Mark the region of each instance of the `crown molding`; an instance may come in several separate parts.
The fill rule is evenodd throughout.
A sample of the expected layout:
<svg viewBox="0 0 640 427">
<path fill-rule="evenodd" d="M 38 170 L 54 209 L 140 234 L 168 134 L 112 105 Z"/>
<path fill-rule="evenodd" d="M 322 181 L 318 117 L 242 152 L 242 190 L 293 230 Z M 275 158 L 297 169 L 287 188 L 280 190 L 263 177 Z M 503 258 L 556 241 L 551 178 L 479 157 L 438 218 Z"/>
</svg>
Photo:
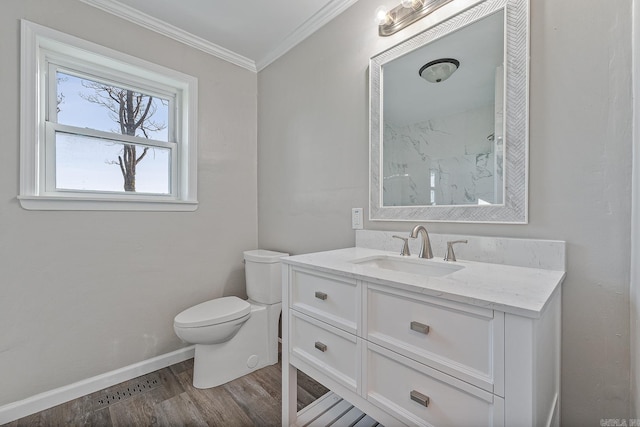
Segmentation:
<svg viewBox="0 0 640 427">
<path fill-rule="evenodd" d="M 258 72 L 254 61 L 190 33 L 159 19 L 155 18 L 129 6 L 123 4 L 115 0 L 80 0 L 80 1 L 143 27 L 187 45 L 224 60 L 253 72 Z"/>
<path fill-rule="evenodd" d="M 257 71 L 260 71 L 279 58 L 305 39 L 358 1 L 359 0 L 332 0 L 301 25 L 281 42 L 277 47 L 268 53 L 262 58 L 256 62 Z"/>
<path fill-rule="evenodd" d="M 79 0 L 85 3 L 116 16 L 214 56 L 239 66 L 253 72 L 260 71 L 279 58 L 320 28 L 358 1 L 356 0 L 332 0 L 290 34 L 274 49 L 257 61 L 252 60 L 188 32 L 159 19 L 153 17 L 138 10 L 114 0 Z"/>
</svg>

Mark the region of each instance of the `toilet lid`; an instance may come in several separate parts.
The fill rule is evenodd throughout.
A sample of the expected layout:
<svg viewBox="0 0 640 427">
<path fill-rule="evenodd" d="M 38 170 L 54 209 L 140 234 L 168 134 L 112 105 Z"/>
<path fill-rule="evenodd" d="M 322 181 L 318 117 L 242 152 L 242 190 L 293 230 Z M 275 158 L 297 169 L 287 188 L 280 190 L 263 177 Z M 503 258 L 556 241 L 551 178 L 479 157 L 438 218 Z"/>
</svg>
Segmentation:
<svg viewBox="0 0 640 427">
<path fill-rule="evenodd" d="M 185 310 L 177 315 L 174 320 L 174 325 L 181 327 L 200 327 L 223 323 L 237 319 L 249 314 L 251 310 L 251 305 L 246 301 L 234 296 L 219 298 L 202 303 Z"/>
<path fill-rule="evenodd" d="M 250 261 L 260 263 L 276 263 L 280 262 L 280 258 L 288 256 L 290 254 L 286 253 L 266 250 L 257 249 L 259 250 L 250 250 L 242 252 L 246 261 Z"/>
</svg>

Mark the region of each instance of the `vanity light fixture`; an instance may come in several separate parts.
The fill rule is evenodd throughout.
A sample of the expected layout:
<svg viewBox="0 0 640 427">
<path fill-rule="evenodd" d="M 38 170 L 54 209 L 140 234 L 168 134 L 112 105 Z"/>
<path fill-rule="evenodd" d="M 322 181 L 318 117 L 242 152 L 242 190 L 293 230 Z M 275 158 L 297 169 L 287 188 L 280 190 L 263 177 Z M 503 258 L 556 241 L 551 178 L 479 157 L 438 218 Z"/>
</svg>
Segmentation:
<svg viewBox="0 0 640 427">
<path fill-rule="evenodd" d="M 379 36 L 389 36 L 403 29 L 409 25 L 426 16 L 452 0 L 401 0 L 401 4 L 390 10 L 388 10 L 383 6 L 377 8 L 376 13 L 376 21 L 378 24 Z"/>
<path fill-rule="evenodd" d="M 459 68 L 460 64 L 458 60 L 451 58 L 443 58 L 429 62 L 420 68 L 419 75 L 424 79 L 432 83 L 439 83 L 446 80 Z"/>
</svg>

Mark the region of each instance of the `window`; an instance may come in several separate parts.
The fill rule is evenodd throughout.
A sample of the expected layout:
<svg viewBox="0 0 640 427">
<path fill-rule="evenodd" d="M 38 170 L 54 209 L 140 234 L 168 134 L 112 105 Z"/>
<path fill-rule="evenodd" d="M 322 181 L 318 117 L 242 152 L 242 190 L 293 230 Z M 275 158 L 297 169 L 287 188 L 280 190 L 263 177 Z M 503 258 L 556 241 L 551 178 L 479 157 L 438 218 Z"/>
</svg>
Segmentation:
<svg viewBox="0 0 640 427">
<path fill-rule="evenodd" d="M 22 78 L 21 187 L 19 199 L 25 209 L 70 210 L 196 210 L 197 145 L 196 138 L 197 79 L 126 55 L 23 20 L 22 25 Z"/>
</svg>

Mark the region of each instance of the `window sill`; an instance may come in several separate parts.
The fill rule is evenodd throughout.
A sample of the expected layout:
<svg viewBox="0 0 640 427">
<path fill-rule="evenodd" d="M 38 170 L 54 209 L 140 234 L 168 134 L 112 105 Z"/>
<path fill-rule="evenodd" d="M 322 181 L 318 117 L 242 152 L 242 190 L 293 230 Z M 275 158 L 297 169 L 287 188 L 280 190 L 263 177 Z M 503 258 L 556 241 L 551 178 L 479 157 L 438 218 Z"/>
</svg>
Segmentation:
<svg viewBox="0 0 640 427">
<path fill-rule="evenodd" d="M 195 211 L 198 207 L 198 201 L 159 200 L 145 199 L 134 199 L 130 198 L 122 199 L 58 197 L 50 196 L 17 196 L 23 209 L 29 210 L 90 211 L 177 211 L 182 212 Z"/>
</svg>

